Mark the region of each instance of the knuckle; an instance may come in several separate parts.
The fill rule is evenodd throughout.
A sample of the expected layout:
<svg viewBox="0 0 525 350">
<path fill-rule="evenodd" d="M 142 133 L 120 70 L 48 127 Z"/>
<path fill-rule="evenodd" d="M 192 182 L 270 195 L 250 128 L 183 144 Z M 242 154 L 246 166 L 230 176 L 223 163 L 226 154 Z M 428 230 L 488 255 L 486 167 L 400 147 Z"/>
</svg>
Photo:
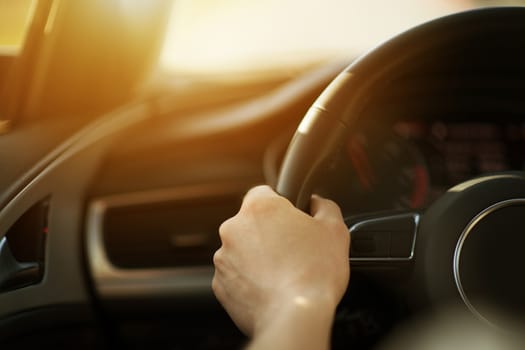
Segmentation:
<svg viewBox="0 0 525 350">
<path fill-rule="evenodd" d="M 265 215 L 274 211 L 278 210 L 282 208 L 289 203 L 286 199 L 275 194 L 268 196 L 253 197 L 249 198 L 243 202 L 243 206 L 241 208 L 241 215 L 256 216 Z"/>
<path fill-rule="evenodd" d="M 233 230 L 234 222 L 234 217 L 231 218 L 223 222 L 219 227 L 219 237 L 221 241 L 223 244 L 227 243 L 230 239 L 231 233 L 234 229 Z"/>
<path fill-rule="evenodd" d="M 261 185 L 250 189 L 244 198 L 242 203 L 241 210 L 243 209 L 257 212 L 268 208 L 270 203 L 277 198 L 281 198 L 267 185 Z"/>
<path fill-rule="evenodd" d="M 274 193 L 270 186 L 266 185 L 260 185 L 253 187 L 247 191 L 246 196 L 245 194 L 245 199 L 248 199 L 252 197 L 257 197 Z"/>
<path fill-rule="evenodd" d="M 220 268 L 223 264 L 224 260 L 223 262 L 224 257 L 223 256 L 223 252 L 221 248 L 214 253 L 213 258 L 213 263 L 216 268 Z"/>
<path fill-rule="evenodd" d="M 212 280 L 211 287 L 214 294 L 219 298 L 221 294 L 222 296 L 222 289 L 221 284 L 219 280 L 219 277 L 215 274 Z"/>
<path fill-rule="evenodd" d="M 252 199 L 247 199 L 243 204 L 243 208 L 244 210 L 242 212 L 247 214 L 256 215 L 262 212 L 266 212 L 269 208 L 269 204 L 267 199 L 265 198 L 250 198 Z"/>
</svg>

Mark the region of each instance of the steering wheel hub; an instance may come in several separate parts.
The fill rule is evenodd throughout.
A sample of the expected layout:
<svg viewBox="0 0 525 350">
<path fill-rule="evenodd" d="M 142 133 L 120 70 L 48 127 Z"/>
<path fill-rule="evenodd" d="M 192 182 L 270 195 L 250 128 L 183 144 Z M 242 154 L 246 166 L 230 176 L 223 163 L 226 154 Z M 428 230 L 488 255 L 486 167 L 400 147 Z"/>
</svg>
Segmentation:
<svg viewBox="0 0 525 350">
<path fill-rule="evenodd" d="M 525 232 L 522 228 L 515 226 L 525 217 L 525 198 L 517 198 L 499 202 L 487 208 L 474 217 L 460 235 L 454 254 L 453 271 L 457 289 L 462 299 L 470 310 L 479 317 L 493 323 L 498 323 L 497 318 L 487 307 L 495 306 L 506 314 L 512 313 L 524 315 L 524 305 L 525 285 L 520 277 L 522 265 L 521 261 L 525 244 Z"/>
<path fill-rule="evenodd" d="M 525 215 L 525 174 L 520 172 L 510 172 L 482 177 L 467 181 L 452 188 L 428 209 L 422 219 L 416 247 L 416 280 L 423 285 L 421 289 L 432 304 L 462 300 L 471 312 L 480 318 L 493 324 L 499 323 L 494 316 L 494 310 L 505 314 L 509 313 L 525 315 L 522 297 L 525 290 L 520 270 L 524 264 L 519 260 L 523 255 L 522 251 L 525 241 L 525 229 L 520 223 Z"/>
</svg>

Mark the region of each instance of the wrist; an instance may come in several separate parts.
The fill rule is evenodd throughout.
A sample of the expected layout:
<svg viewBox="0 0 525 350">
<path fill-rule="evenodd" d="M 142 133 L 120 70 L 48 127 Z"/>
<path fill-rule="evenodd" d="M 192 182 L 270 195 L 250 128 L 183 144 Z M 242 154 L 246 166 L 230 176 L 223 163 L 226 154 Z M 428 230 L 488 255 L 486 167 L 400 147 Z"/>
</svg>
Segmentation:
<svg viewBox="0 0 525 350">
<path fill-rule="evenodd" d="M 259 318 L 260 321 L 256 326 L 252 341 L 248 349 L 253 350 L 276 348 L 295 350 L 303 349 L 307 348 L 312 349 L 329 349 L 330 345 L 330 335 L 335 312 L 336 304 L 332 298 L 313 296 L 297 295 L 291 298 L 283 299 L 269 308 L 263 317 Z"/>
<path fill-rule="evenodd" d="M 254 335 L 260 334 L 270 327 L 276 324 L 278 320 L 286 322 L 286 319 L 293 319 L 296 317 L 307 317 L 311 316 L 320 320 L 332 320 L 339 300 L 330 294 L 319 291 L 310 291 L 301 293 L 297 292 L 279 296 L 271 299 L 266 306 L 255 325 Z"/>
</svg>

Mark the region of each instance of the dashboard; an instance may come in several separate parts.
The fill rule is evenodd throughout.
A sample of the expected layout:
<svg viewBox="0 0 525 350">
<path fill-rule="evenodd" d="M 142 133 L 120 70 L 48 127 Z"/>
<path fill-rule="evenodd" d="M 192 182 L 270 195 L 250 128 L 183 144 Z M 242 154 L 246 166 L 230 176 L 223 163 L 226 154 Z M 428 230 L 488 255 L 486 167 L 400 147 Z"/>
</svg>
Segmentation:
<svg viewBox="0 0 525 350">
<path fill-rule="evenodd" d="M 175 335 L 178 343 L 209 348 L 239 347 L 245 340 L 215 301 L 209 284 L 213 275 L 212 256 L 220 244 L 217 233 L 221 222 L 236 213 L 246 190 L 257 184 L 274 182 L 287 145 L 303 115 L 327 82 L 342 68 L 340 63 L 278 85 L 260 97 L 225 107 L 221 113 L 205 111 L 189 116 L 170 113 L 153 118 L 151 105 L 117 113 L 111 121 L 109 130 L 99 127 L 92 129 L 93 145 L 72 156 L 58 159 L 64 163 L 53 172 L 55 195 L 49 199 L 46 190 L 39 189 L 36 195 L 49 210 L 49 220 L 44 226 L 49 243 L 45 268 L 55 276 L 50 287 L 65 290 L 76 279 L 79 286 L 85 285 L 100 309 L 93 317 L 116 333 L 120 342 L 140 348 L 170 343 Z M 377 104 L 375 113 L 380 117 L 362 118 L 349 135 L 332 166 L 326 172 L 316 191 L 338 202 L 346 217 L 380 211 L 422 211 L 450 187 L 465 179 L 485 173 L 506 170 L 524 170 L 525 124 L 521 117 L 503 113 L 496 119 L 473 113 L 462 119 L 451 113 L 393 113 L 383 104 Z M 358 266 L 354 266 L 352 281 L 342 308 L 338 312 L 334 332 L 334 348 L 370 348 L 398 323 L 410 316 L 409 301 L 398 297 L 397 291 L 405 286 L 405 271 L 401 268 L 386 285 L 361 274 Z M 22 297 L 37 306 L 47 294 L 37 288 L 24 290 Z M 89 270 L 87 278 L 77 271 L 74 264 L 63 264 L 64 259 L 76 261 L 78 250 L 62 248 L 70 246 L 85 249 L 78 271 Z M 4 307 L 17 306 L 17 293 L 1 294 Z M 66 295 L 74 300 L 87 297 L 81 289 Z M 101 131 L 112 134 L 111 142 L 99 142 Z M 125 128 L 116 133 L 114 125 L 126 121 Z M 78 222 L 84 222 L 78 237 L 70 234 L 79 229 Z M 130 122 L 135 115 L 144 116 L 137 123 Z M 39 298 L 26 298 L 32 293 L 38 293 Z M 60 215 L 70 213 L 66 222 Z M 251 114 L 254 118 L 236 119 Z M 221 127 L 232 120 L 233 126 Z"/>
<path fill-rule="evenodd" d="M 215 301 L 209 285 L 213 274 L 212 255 L 219 245 L 217 230 L 222 221 L 235 214 L 247 188 L 262 183 L 274 184 L 283 155 L 295 129 L 308 108 L 326 85 L 344 66 L 336 62 L 272 86 L 258 95 L 216 108 L 193 111 L 162 109 L 157 100 L 117 112 L 85 132 L 90 139 L 80 138 L 78 149 L 55 160 L 51 183 L 34 181 L 35 194 L 26 190 L 28 208 L 35 198 L 45 199 L 45 207 L 49 209 L 49 225 L 45 226 L 49 241 L 46 271 L 54 284 L 42 288 L 66 290 L 71 283 L 79 287 L 66 295 L 72 300 L 94 299 L 100 309 L 94 318 L 119 330 L 122 342 L 139 347 L 168 343 L 175 333 L 180 342 L 192 345 L 214 341 L 212 348 L 224 348 L 224 344 L 241 344 L 244 340 Z M 492 172 L 525 169 L 525 123 L 519 113 L 486 109 L 483 103 L 471 105 L 467 111 L 457 108 L 453 101 L 441 101 L 435 91 L 427 91 L 429 98 L 420 110 L 400 110 L 387 103 L 389 96 L 379 98 L 352 129 L 332 166 L 326 172 L 315 191 L 337 201 L 347 217 L 381 211 L 423 211 L 447 189 L 468 178 Z M 402 271 L 386 286 L 361 275 L 356 267 L 353 271 L 353 282 L 348 292 L 349 300 L 338 314 L 334 333 L 340 348 L 368 348 L 397 323 L 409 315 L 408 300 L 399 299 L 396 292 L 405 282 Z M 32 301 L 31 307 L 47 302 L 46 297 L 55 294 L 36 288 L 25 290 L 21 298 Z M 15 293 L 0 294 L 4 307 L 15 307 L 20 301 Z M 397 96 L 399 105 L 414 106 L 405 100 L 414 96 Z M 47 186 L 53 186 L 54 194 L 48 204 Z M 167 94 L 163 100 L 176 100 L 179 96 Z M 201 336 L 204 327 L 207 336 Z"/>
<path fill-rule="evenodd" d="M 174 300 L 185 300 L 195 306 L 212 299 L 208 284 L 212 274 L 211 257 L 220 244 L 217 233 L 218 227 L 223 220 L 235 214 L 246 190 L 257 184 L 274 182 L 283 156 L 294 129 L 312 100 L 309 96 L 300 98 L 294 108 L 287 107 L 255 126 L 248 126 L 226 135 L 220 133 L 203 140 L 179 140 L 161 135 L 167 126 L 150 122 L 126 133 L 107 155 L 89 189 L 90 197 L 86 222 L 87 254 L 94 282 L 95 293 L 104 301 L 110 315 L 122 315 L 121 327 L 137 327 L 133 320 L 127 320 L 129 303 L 139 297 L 149 301 L 142 306 L 150 313 L 159 309 L 152 300 L 162 303 L 161 309 L 168 310 Z M 496 121 L 481 117 L 460 119 L 441 115 L 428 118 L 421 114 L 411 118 L 364 119 L 350 134 L 331 168 L 327 170 L 316 191 L 338 202 L 346 218 L 381 211 L 392 212 L 423 211 L 444 192 L 461 181 L 486 173 L 509 170 L 524 170 L 525 123 L 518 118 L 506 117 Z M 354 345 L 355 338 L 369 343 L 406 315 L 404 303 L 367 279 L 361 279 L 359 269 L 354 269 L 353 288 L 349 292 L 354 302 L 341 311 L 344 327 L 336 326 L 336 339 L 346 339 L 339 344 Z M 214 329 L 217 333 L 230 334 L 228 341 L 235 342 L 239 335 L 231 335 L 231 324 L 223 321 L 222 326 Z M 126 335 L 134 341 L 144 339 L 140 333 Z M 144 139 L 145 135 L 158 135 L 157 139 Z"/>
<path fill-rule="evenodd" d="M 221 222 L 236 213 L 246 190 L 255 185 L 266 183 L 275 185 L 281 162 L 294 131 L 306 111 L 326 85 L 344 66 L 339 61 L 320 66 L 296 78 L 272 86 L 258 97 L 236 102 L 217 111 L 208 109 L 188 115 L 186 110 L 164 111 L 160 117 L 149 119 L 129 129 L 119 137 L 106 153 L 88 190 L 88 209 L 101 202 L 106 208 L 98 219 L 101 223 L 94 232 L 100 232 L 108 262 L 122 269 L 193 267 L 210 267 L 212 254 L 219 246 L 217 229 Z M 338 202 L 346 218 L 376 212 L 423 211 L 448 189 L 467 179 L 492 172 L 525 169 L 525 121 L 511 110 L 496 108 L 500 97 L 496 95 L 490 109 L 486 105 L 488 98 L 480 95 L 465 107 L 457 96 L 447 100 L 441 89 L 448 85 L 441 82 L 436 89 L 414 89 L 414 78 L 396 82 L 397 90 L 381 94 L 353 127 L 331 166 L 327 168 L 314 191 Z M 472 95 L 471 84 L 457 84 L 457 94 Z M 416 86 L 431 86 L 431 76 L 416 79 Z M 160 100 L 177 100 L 177 96 L 165 95 Z M 482 86 L 499 87 L 487 79 Z M 420 105 L 414 108 L 416 98 Z"/>
</svg>

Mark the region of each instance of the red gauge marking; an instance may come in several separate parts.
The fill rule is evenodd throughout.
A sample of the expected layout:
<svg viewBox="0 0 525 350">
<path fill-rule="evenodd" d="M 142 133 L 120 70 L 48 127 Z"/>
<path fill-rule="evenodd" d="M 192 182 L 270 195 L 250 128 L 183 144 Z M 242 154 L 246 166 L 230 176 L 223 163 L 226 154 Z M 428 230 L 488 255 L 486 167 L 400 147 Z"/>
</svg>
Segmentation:
<svg viewBox="0 0 525 350">
<path fill-rule="evenodd" d="M 364 189 L 368 191 L 372 191 L 372 182 L 374 182 L 374 177 L 372 169 L 370 163 L 361 143 L 357 139 L 352 139 L 348 144 L 348 153 L 351 161 L 356 171 L 357 176 L 359 181 Z"/>
<path fill-rule="evenodd" d="M 413 184 L 414 186 L 410 201 L 410 207 L 414 209 L 421 207 L 424 205 L 429 184 L 429 180 L 427 172 L 424 166 L 420 165 L 415 165 L 413 169 L 414 179 Z"/>
</svg>

